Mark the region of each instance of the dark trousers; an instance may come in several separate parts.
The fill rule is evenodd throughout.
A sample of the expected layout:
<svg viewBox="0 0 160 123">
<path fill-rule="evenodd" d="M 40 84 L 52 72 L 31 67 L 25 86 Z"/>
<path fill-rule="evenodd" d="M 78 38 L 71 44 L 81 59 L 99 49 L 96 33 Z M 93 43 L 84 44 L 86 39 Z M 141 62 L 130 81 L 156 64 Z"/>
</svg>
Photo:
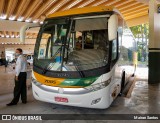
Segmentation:
<svg viewBox="0 0 160 123">
<path fill-rule="evenodd" d="M 27 92 L 26 85 L 27 73 L 25 72 L 20 72 L 19 76 L 18 77 L 18 81 L 15 80 L 14 95 L 14 99 L 13 97 L 12 103 L 18 103 L 20 97 L 21 95 L 21 98 L 22 102 L 26 102 L 27 100 Z"/>
</svg>

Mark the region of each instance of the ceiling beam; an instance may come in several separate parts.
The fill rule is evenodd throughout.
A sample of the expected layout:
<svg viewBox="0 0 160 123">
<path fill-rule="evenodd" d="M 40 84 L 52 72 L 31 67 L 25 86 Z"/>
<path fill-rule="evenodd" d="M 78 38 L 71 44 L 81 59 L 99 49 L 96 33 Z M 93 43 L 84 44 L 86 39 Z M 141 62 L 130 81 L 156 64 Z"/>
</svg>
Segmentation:
<svg viewBox="0 0 160 123">
<path fill-rule="evenodd" d="M 2 12 L 4 12 L 4 8 L 5 0 L 1 0 L 0 7 L 0 16 L 5 13 Z"/>
<path fill-rule="evenodd" d="M 85 2 L 79 6 L 77 7 L 80 8 L 84 7 L 89 6 L 94 2 L 96 1 L 94 0 L 89 0 Z"/>
<path fill-rule="evenodd" d="M 139 6 L 130 10 L 120 12 L 123 14 L 126 14 L 131 13 L 135 11 L 141 11 L 145 9 L 149 9 L 147 5 L 147 8 L 146 6 L 142 7 L 143 6 Z"/>
<path fill-rule="evenodd" d="M 133 2 L 131 1 L 136 1 L 134 0 L 126 0 L 122 2 L 118 2 L 120 3 L 114 6 L 117 7 L 121 7 L 119 6 L 123 7 L 122 6 L 127 4 L 128 3 Z"/>
<path fill-rule="evenodd" d="M 68 0 L 68 1 L 55 11 L 56 12 L 57 11 L 61 11 L 65 8 L 77 0 Z"/>
<path fill-rule="evenodd" d="M 23 15 L 24 17 L 23 21 L 24 20 L 25 20 L 29 18 L 31 18 L 32 13 L 37 10 L 40 5 L 42 4 L 43 0 L 34 0 L 34 1 L 29 8 L 30 9 L 27 9 L 26 13 Z"/>
<path fill-rule="evenodd" d="M 34 34 L 33 38 L 36 39 L 37 37 L 37 33 L 34 33 Z"/>
<path fill-rule="evenodd" d="M 61 3 L 61 0 L 57 0 L 46 12 L 45 15 L 48 16 L 50 14 L 52 14 L 53 9 Z"/>
<path fill-rule="evenodd" d="M 69 5 L 65 8 L 62 10 L 67 10 L 73 8 L 73 7 L 76 8 L 74 7 L 83 1 L 84 0 L 77 0 L 74 2 L 70 5 Z"/>
<path fill-rule="evenodd" d="M 17 35 L 17 32 L 13 32 L 15 39 Z"/>
<path fill-rule="evenodd" d="M 45 11 L 47 11 L 47 9 L 53 6 L 53 4 L 58 0 L 49 0 L 41 6 L 39 10 L 38 8 L 38 10 L 34 12 L 32 19 L 33 20 L 40 18 L 40 16 L 44 14 Z"/>
<path fill-rule="evenodd" d="M 110 4 L 109 3 L 116 1 L 114 0 L 108 0 L 106 1 L 105 1 L 99 4 L 98 6 Z"/>
<path fill-rule="evenodd" d="M 9 37 L 12 37 L 12 32 L 10 31 L 9 33 L 8 31 Z"/>
<path fill-rule="evenodd" d="M 118 3 L 116 2 L 120 2 L 120 0 L 115 0 L 110 2 L 108 1 L 110 3 L 106 4 L 109 6 L 113 6 L 111 5 Z M 123 2 L 123 1 L 122 0 L 122 2 Z"/>
<path fill-rule="evenodd" d="M 116 8 L 120 10 L 125 9 L 123 8 L 127 8 L 138 3 L 138 2 L 134 0 L 132 1 L 128 0 L 127 4 L 125 1 L 125 4 L 123 4 L 119 6 L 117 4 Z"/>
<path fill-rule="evenodd" d="M 138 5 L 134 5 L 128 8 L 121 10 L 120 11 L 121 13 L 125 13 L 123 12 L 128 13 L 130 11 L 141 8 L 148 7 L 146 5 L 140 4 L 136 4 Z"/>
<path fill-rule="evenodd" d="M 145 12 L 141 12 L 133 15 L 131 15 L 123 18 L 126 20 L 127 20 L 139 17 L 146 15 L 148 15 L 148 11 L 143 11 Z"/>
<path fill-rule="evenodd" d="M 112 6 L 117 7 L 119 5 L 121 5 L 129 1 L 123 0 L 118 0 L 120 1 L 116 1 L 116 2 L 112 4 Z M 131 1 L 133 0 L 129 0 Z"/>
<path fill-rule="evenodd" d="M 104 3 L 105 2 L 109 0 L 100 0 L 97 2 L 92 4 L 92 6 L 99 6 L 99 5 Z"/>
<path fill-rule="evenodd" d="M 97 3 L 97 0 L 95 0 L 86 5 L 87 6 L 92 6 Z M 102 2 L 100 0 L 98 1 Z"/>
<path fill-rule="evenodd" d="M 13 10 L 14 12 L 16 5 L 17 7 L 18 0 L 10 0 L 7 7 L 6 16 L 7 20 L 13 13 Z"/>
<path fill-rule="evenodd" d="M 125 14 L 121 14 L 125 17 L 130 16 L 135 14 L 148 11 L 148 8 L 146 9 L 147 8 L 139 10 L 133 11 L 132 12 Z"/>
<path fill-rule="evenodd" d="M 61 3 L 58 4 L 52 11 L 52 13 L 57 12 L 59 9 L 60 8 L 64 5 L 68 3 L 70 0 L 62 0 Z"/>
<path fill-rule="evenodd" d="M 126 21 L 128 27 L 131 27 L 136 26 L 141 24 L 148 23 L 149 19 L 149 16 L 147 15 L 143 15 L 145 16 L 141 16 L 136 18 L 130 19 Z"/>
<path fill-rule="evenodd" d="M 89 1 L 90 0 L 82 0 L 82 1 L 75 5 L 76 6 L 70 7 L 73 8 L 77 8 L 82 5 Z"/>
<path fill-rule="evenodd" d="M 29 8 L 27 8 L 31 0 L 21 0 L 21 2 L 19 4 L 15 13 L 16 17 L 15 15 L 15 20 L 16 20 L 23 15 L 24 11 L 28 9 Z"/>
<path fill-rule="evenodd" d="M 3 33 L 6 37 L 6 32 L 4 31 L 3 32 Z"/>
</svg>

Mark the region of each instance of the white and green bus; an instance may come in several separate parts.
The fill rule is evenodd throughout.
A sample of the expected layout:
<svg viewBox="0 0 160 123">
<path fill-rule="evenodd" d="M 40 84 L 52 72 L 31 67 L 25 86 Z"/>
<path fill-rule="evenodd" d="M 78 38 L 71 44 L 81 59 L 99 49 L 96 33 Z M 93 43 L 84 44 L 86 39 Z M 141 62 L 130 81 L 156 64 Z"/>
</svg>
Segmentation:
<svg viewBox="0 0 160 123">
<path fill-rule="evenodd" d="M 123 20 L 121 16 L 114 11 L 112 7 L 105 6 L 100 6 L 98 7 L 92 7 L 80 8 L 72 9 L 61 12 L 57 12 L 50 15 L 46 18 L 40 28 L 35 45 L 33 66 L 32 79 L 32 84 L 33 94 L 36 99 L 41 101 L 64 105 L 92 108 L 104 109 L 109 107 L 113 101 L 121 92 L 126 84 L 129 76 L 125 71 L 118 63 L 120 56 L 122 40 Z"/>
</svg>

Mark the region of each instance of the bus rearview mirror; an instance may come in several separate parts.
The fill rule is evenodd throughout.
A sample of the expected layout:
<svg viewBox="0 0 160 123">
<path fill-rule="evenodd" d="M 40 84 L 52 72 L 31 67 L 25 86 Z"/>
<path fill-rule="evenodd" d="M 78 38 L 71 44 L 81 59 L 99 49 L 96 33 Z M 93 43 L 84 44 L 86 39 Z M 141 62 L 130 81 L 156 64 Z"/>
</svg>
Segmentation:
<svg viewBox="0 0 160 123">
<path fill-rule="evenodd" d="M 117 38 L 117 34 L 118 24 L 118 18 L 116 14 L 112 14 L 114 15 L 111 15 L 108 21 L 108 37 L 109 41 L 111 41 Z"/>
</svg>

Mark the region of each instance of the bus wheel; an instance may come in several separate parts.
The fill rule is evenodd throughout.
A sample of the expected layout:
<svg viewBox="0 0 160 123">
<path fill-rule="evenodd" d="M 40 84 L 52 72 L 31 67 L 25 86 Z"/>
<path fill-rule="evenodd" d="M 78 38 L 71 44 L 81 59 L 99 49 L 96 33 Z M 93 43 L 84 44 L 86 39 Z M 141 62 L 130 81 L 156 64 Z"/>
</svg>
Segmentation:
<svg viewBox="0 0 160 123">
<path fill-rule="evenodd" d="M 121 85 L 120 96 L 122 96 L 122 94 L 125 84 L 125 71 L 123 71 L 121 79 Z"/>
</svg>

